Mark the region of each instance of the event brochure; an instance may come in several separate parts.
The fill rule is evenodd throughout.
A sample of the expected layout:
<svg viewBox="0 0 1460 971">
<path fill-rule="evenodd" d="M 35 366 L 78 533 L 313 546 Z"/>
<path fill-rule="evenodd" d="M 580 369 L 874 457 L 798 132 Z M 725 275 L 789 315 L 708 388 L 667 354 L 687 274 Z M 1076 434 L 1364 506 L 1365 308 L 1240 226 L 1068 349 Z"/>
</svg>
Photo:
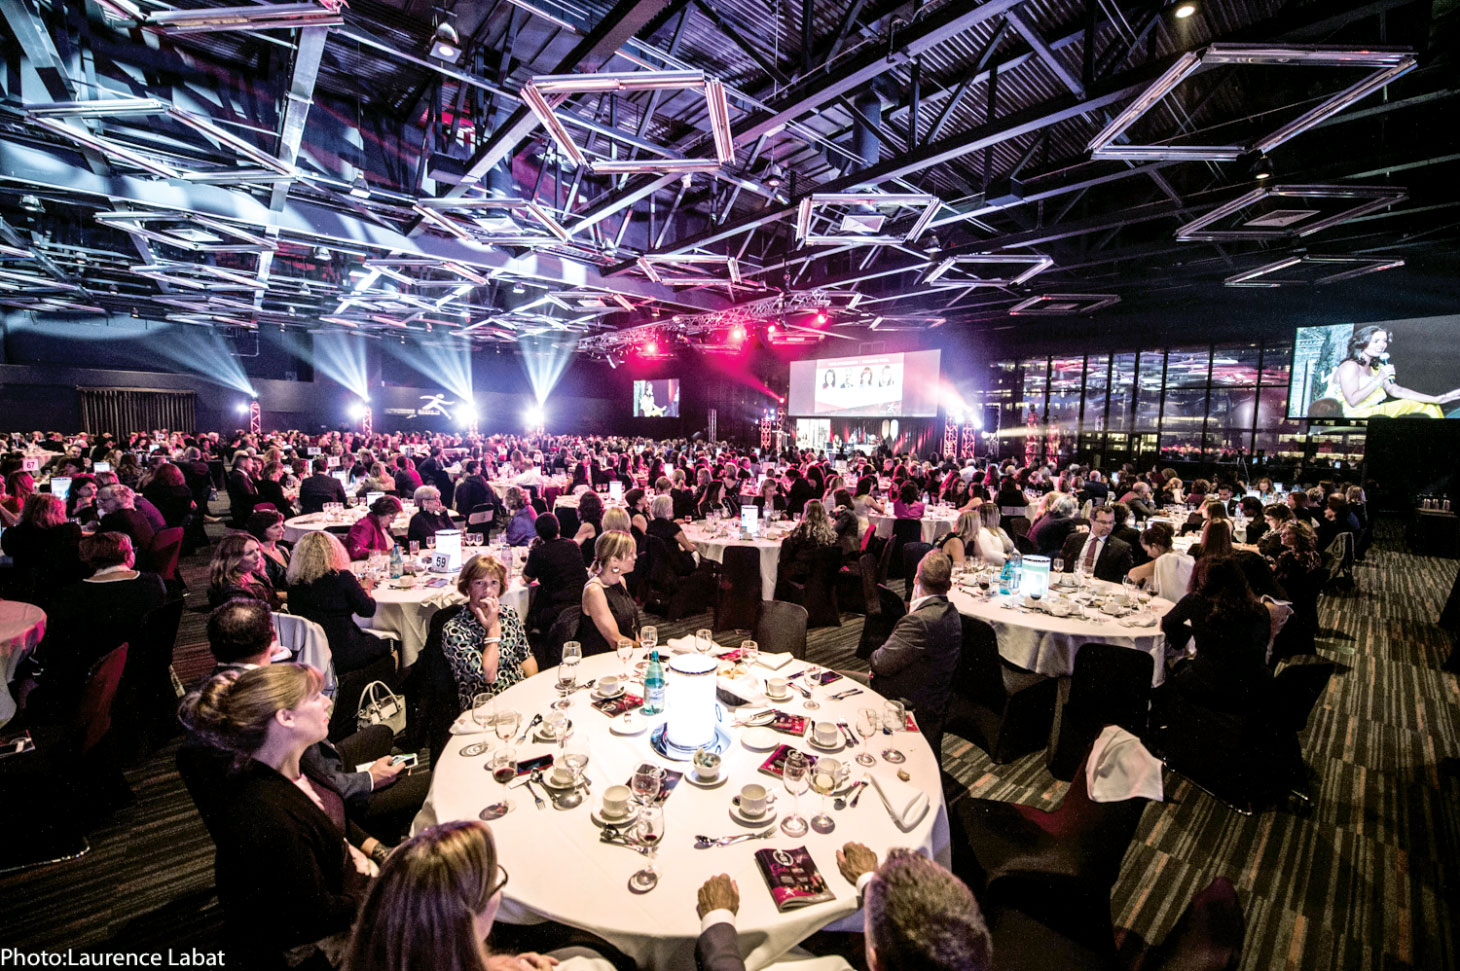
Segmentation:
<svg viewBox="0 0 1460 971">
<path fill-rule="evenodd" d="M 594 700 L 591 706 L 612 718 L 643 706 L 644 701 L 642 697 L 630 694 L 625 692 L 615 697 Z"/>
<path fill-rule="evenodd" d="M 789 754 L 794 749 L 788 744 L 782 744 L 777 747 L 760 767 L 759 771 L 778 778 L 782 777 L 785 762 Z M 806 753 L 801 753 L 806 757 L 809 766 L 814 766 L 817 760 L 816 756 Z"/>
<path fill-rule="evenodd" d="M 683 770 L 665 769 L 660 791 L 655 801 L 657 805 L 663 805 L 684 775 Z M 632 776 L 624 784 L 632 789 L 633 780 Z"/>
<path fill-rule="evenodd" d="M 796 715 L 776 709 L 774 718 L 766 727 L 776 731 L 804 738 L 810 720 L 804 716 Z"/>
<path fill-rule="evenodd" d="M 788 849 L 767 848 L 755 852 L 755 859 L 779 912 L 836 899 L 804 846 Z"/>
</svg>

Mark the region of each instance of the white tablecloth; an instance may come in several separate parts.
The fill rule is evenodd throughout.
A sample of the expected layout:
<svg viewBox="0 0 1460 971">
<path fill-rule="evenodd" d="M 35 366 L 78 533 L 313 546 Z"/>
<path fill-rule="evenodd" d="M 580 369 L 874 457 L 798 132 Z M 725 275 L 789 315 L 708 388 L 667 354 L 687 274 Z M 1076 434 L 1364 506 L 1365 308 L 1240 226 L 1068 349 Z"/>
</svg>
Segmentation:
<svg viewBox="0 0 1460 971">
<path fill-rule="evenodd" d="M 954 530 L 959 515 L 955 510 L 941 511 L 930 512 L 921 519 L 921 542 L 932 544 L 937 537 Z M 885 539 L 890 538 L 896 517 L 888 515 L 872 515 L 868 521 L 876 526 L 876 536 Z M 865 533 L 865 524 L 862 529 Z"/>
<path fill-rule="evenodd" d="M 441 608 L 454 603 L 464 603 L 466 599 L 456 589 L 457 576 L 422 573 L 414 576 L 409 587 L 400 586 L 400 581 L 386 580 L 377 585 L 371 593 L 377 605 L 374 617 L 355 617 L 360 627 L 390 634 L 401 642 L 402 665 L 412 665 L 425 645 L 431 618 Z M 513 607 L 525 624 L 530 594 L 530 585 L 526 584 L 515 569 L 510 576 L 508 589 L 501 599 L 501 603 Z M 463 551 L 463 563 L 477 553 L 499 554 L 499 547 L 468 548 Z M 448 581 L 444 586 L 436 587 L 425 586 L 427 582 L 439 578 Z M 519 562 L 525 562 L 525 550 L 518 554 Z M 357 566 L 364 568 L 361 560 Z"/>
<path fill-rule="evenodd" d="M 0 601 L 0 727 L 8 723 L 17 712 L 17 705 L 10 692 L 9 685 L 19 665 L 35 648 L 43 638 L 46 627 L 46 614 L 37 606 L 17 601 Z"/>
<path fill-rule="evenodd" d="M 924 738 L 911 732 L 872 738 L 873 752 L 893 744 L 906 754 L 911 782 L 930 796 L 931 810 L 905 834 L 897 828 L 871 786 L 856 807 L 833 813 L 835 831 L 792 839 L 778 832 L 774 838 L 707 850 L 693 849 L 695 835 L 719 836 L 756 831 L 729 818 L 730 797 L 752 781 L 775 792 L 782 817 L 792 802 L 774 778 L 756 771 L 769 753 L 748 751 L 737 740 L 742 729 L 731 727 L 732 743 L 722 762 L 729 779 L 716 789 L 701 789 L 682 779 L 666 803 L 665 839 L 658 856 L 659 886 L 639 897 L 627 889 L 628 877 L 642 866 L 645 858 L 627 849 L 603 844 L 588 811 L 608 786 L 627 783 L 637 762 L 648 760 L 685 770 L 686 763 L 666 763 L 651 751 L 648 729 L 637 736 L 619 737 L 608 731 L 608 718 L 590 707 L 587 692 L 579 691 L 568 713 L 578 731 L 589 731 L 591 798 L 574 810 L 537 809 L 525 788 L 511 789 L 515 810 L 492 824 L 500 859 L 511 875 L 498 919 L 515 924 L 553 920 L 599 934 L 646 969 L 690 969 L 700 922 L 695 911 L 696 890 L 708 878 L 724 871 L 738 882 L 742 899 L 736 923 L 748 970 L 765 967 L 798 942 L 822 927 L 861 931 L 855 888 L 838 873 L 834 852 L 851 839 L 867 844 L 883 858 L 892 847 L 919 849 L 945 865 L 949 862 L 949 834 L 937 763 Z M 483 735 L 454 736 L 434 771 L 431 791 L 414 828 L 454 819 L 472 819 L 502 791 L 483 769 L 487 757 L 464 758 L 459 749 Z M 757 849 L 807 847 L 836 900 L 778 914 L 752 857 Z M 549 670 L 512 687 L 498 699 L 525 716 L 547 711 L 553 697 L 555 673 Z M 841 702 L 830 701 L 831 686 L 819 690 L 819 717 L 853 723 L 858 706 L 880 707 L 882 699 L 870 690 Z M 622 670 L 615 654 L 585 657 L 582 671 L 591 678 Z M 881 760 L 869 770 L 852 763 L 853 780 L 865 772 L 892 780 L 898 767 Z M 552 745 L 530 742 L 518 747 L 519 760 L 552 751 Z M 819 795 L 801 795 L 801 816 L 808 818 L 817 810 Z M 779 707 L 802 714 L 801 697 Z M 856 754 L 844 751 L 833 756 L 845 762 Z M 781 673 L 798 671 L 802 665 L 794 662 Z"/>
<path fill-rule="evenodd" d="M 1075 655 L 1081 645 L 1088 643 L 1112 643 L 1143 651 L 1155 659 L 1153 685 L 1160 685 L 1164 679 L 1164 639 L 1158 619 L 1175 605 L 1158 597 L 1149 603 L 1158 620 L 1153 626 L 1138 627 L 1101 615 L 1094 609 L 1085 610 L 1085 615 L 1060 618 L 1044 613 L 1028 612 L 1013 607 L 1011 598 L 996 595 L 989 602 L 956 587 L 950 592 L 949 601 L 963 614 L 989 622 L 996 632 L 1000 656 L 1023 669 L 1051 676 L 1067 676 L 1072 673 Z M 1114 594 L 1118 587 L 1093 580 L 1092 584 Z"/>
<path fill-rule="evenodd" d="M 753 540 L 739 540 L 738 526 L 714 528 L 703 522 L 696 521 L 683 526 L 686 537 L 694 543 L 700 556 L 723 564 L 726 546 L 752 546 L 760 551 L 760 568 L 762 583 L 762 595 L 764 600 L 773 600 L 777 581 L 782 532 L 777 528 L 774 538 L 764 537 Z"/>
</svg>

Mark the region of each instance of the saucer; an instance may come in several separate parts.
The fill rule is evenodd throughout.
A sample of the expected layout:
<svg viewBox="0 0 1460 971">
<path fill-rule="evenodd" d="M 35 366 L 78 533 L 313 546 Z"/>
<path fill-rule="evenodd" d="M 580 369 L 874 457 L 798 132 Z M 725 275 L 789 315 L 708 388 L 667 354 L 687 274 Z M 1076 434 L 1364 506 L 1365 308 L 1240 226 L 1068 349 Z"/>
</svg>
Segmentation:
<svg viewBox="0 0 1460 971">
<path fill-rule="evenodd" d="M 571 791 L 576 787 L 570 782 L 563 784 L 559 784 L 553 781 L 550 772 L 544 772 L 539 780 L 533 780 L 539 782 L 545 788 L 555 792 L 564 793 Z"/>
<path fill-rule="evenodd" d="M 739 824 L 755 827 L 765 826 L 776 821 L 778 813 L 774 804 L 767 805 L 767 810 L 762 816 L 754 818 L 746 817 L 741 813 L 736 805 L 732 802 L 729 806 L 729 816 Z"/>
<path fill-rule="evenodd" d="M 766 692 L 766 697 L 773 702 L 785 702 L 791 700 L 793 696 L 788 686 L 786 693 L 783 695 L 775 695 L 770 693 L 768 688 Z"/>
<path fill-rule="evenodd" d="M 725 783 L 728 779 L 728 774 L 722 770 L 714 781 L 707 782 L 700 780 L 696 773 L 692 771 L 686 772 L 683 778 L 688 782 L 702 789 L 712 789 L 717 788 Z"/>
<path fill-rule="evenodd" d="M 565 728 L 562 735 L 549 735 L 544 731 L 542 726 L 539 726 L 533 730 L 533 735 L 534 741 L 549 743 L 558 743 L 569 737 L 573 734 L 573 721 L 569 718 L 565 724 Z"/>
<path fill-rule="evenodd" d="M 741 744 L 752 751 L 767 751 L 775 748 L 783 741 L 783 734 L 764 727 L 753 727 L 743 732 L 741 738 Z"/>
<path fill-rule="evenodd" d="M 590 814 L 592 821 L 605 827 L 620 827 L 632 822 L 638 817 L 638 804 L 630 803 L 626 812 L 622 817 L 611 818 L 605 817 L 602 812 L 602 804 L 600 803 L 591 807 Z"/>
<path fill-rule="evenodd" d="M 846 743 L 845 737 L 839 733 L 836 742 L 829 746 L 824 746 L 820 744 L 815 740 L 813 735 L 809 734 L 805 737 L 807 744 L 814 749 L 821 752 L 828 753 L 839 751 L 845 747 Z"/>
<path fill-rule="evenodd" d="M 626 684 L 620 681 L 616 686 L 615 690 L 607 693 L 603 692 L 596 686 L 592 691 L 592 698 L 599 700 L 606 700 L 618 697 L 624 693 L 626 689 Z"/>
<path fill-rule="evenodd" d="M 629 712 L 621 716 L 612 718 L 609 723 L 610 731 L 615 734 L 626 736 L 640 734 L 645 728 L 647 723 L 643 717 L 636 712 Z"/>
</svg>

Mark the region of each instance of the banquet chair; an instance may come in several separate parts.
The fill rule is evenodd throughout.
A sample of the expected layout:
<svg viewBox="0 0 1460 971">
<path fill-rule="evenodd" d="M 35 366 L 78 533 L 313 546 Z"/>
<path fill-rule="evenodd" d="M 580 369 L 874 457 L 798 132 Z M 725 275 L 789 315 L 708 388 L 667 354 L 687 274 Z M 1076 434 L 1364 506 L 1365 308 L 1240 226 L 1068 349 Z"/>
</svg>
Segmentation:
<svg viewBox="0 0 1460 971">
<path fill-rule="evenodd" d="M 423 745 L 430 749 L 433 765 L 438 764 L 438 760 L 449 739 L 451 726 L 461 711 L 453 670 L 442 649 L 442 635 L 446 624 L 464 609 L 465 604 L 453 604 L 436 611 L 430 618 L 425 643 L 412 668 L 405 688 L 411 714 L 408 720 L 409 741 L 404 747 L 408 750 L 416 750 Z"/>
<path fill-rule="evenodd" d="M 754 629 L 754 637 L 761 652 L 768 654 L 790 653 L 796 660 L 804 660 L 806 655 L 808 616 L 805 607 L 781 601 L 761 601 Z"/>
<path fill-rule="evenodd" d="M 1316 638 L 1319 630 L 1318 601 L 1328 577 L 1327 569 L 1321 564 L 1303 575 L 1287 580 L 1285 587 L 1293 612 L 1289 619 L 1274 638 L 1271 654 L 1272 664 L 1291 657 L 1316 654 Z"/>
<path fill-rule="evenodd" d="M 988 799 L 967 799 L 956 803 L 950 816 L 953 852 L 953 869 L 976 893 L 1010 874 L 1035 872 L 1074 878 L 1102 891 L 1106 905 L 1123 859 L 1149 801 L 1139 796 L 1111 802 L 1096 802 L 1089 796 L 1087 767 L 1088 749 L 1081 757 L 1070 786 L 1059 806 L 1053 810 Z"/>
<path fill-rule="evenodd" d="M 555 506 L 554 511 L 560 522 L 560 535 L 570 539 L 574 537 L 581 525 L 576 508 L 568 506 Z"/>
<path fill-rule="evenodd" d="M 132 641 L 118 696 L 118 710 L 126 714 L 117 727 L 117 749 L 123 758 L 130 759 L 149 753 L 177 730 L 177 694 L 173 686 L 172 661 L 178 631 L 185 604 L 180 597 L 154 608 L 143 617 L 136 636 Z"/>
<path fill-rule="evenodd" d="M 913 591 L 916 579 L 917 569 L 924 556 L 933 549 L 931 544 L 919 541 L 906 543 L 903 547 L 901 555 L 902 559 L 905 585 L 905 599 L 910 603 L 913 597 Z"/>
<path fill-rule="evenodd" d="M 1027 534 L 1018 534 L 1011 537 L 1016 549 L 1021 556 L 1033 555 L 1037 553 L 1037 549 L 1032 541 Z"/>
<path fill-rule="evenodd" d="M 1139 737 L 1145 736 L 1154 672 L 1154 658 L 1144 651 L 1116 644 L 1086 643 L 1077 650 L 1071 677 L 1057 679 L 1058 688 L 1046 762 L 1051 774 L 1062 781 L 1069 781 L 1079 760 L 1089 749 L 1106 725 L 1117 724 Z"/>
<path fill-rule="evenodd" d="M 649 548 L 649 579 L 645 596 L 644 610 L 672 620 L 678 619 L 695 612 L 697 606 L 705 605 L 705 600 L 696 605 L 693 601 L 696 584 L 688 582 L 689 578 L 678 574 L 675 569 L 675 558 L 669 546 L 660 537 L 650 536 L 648 540 Z"/>
<path fill-rule="evenodd" d="M 1166 766 L 1243 815 L 1250 815 L 1290 794 L 1307 803 L 1307 768 L 1297 736 L 1306 726 L 1311 712 L 1324 693 L 1337 665 L 1314 655 L 1291 658 L 1273 679 L 1267 700 L 1245 712 L 1220 711 L 1190 703 L 1172 707 L 1166 714 L 1165 725 L 1158 742 Z"/>
<path fill-rule="evenodd" d="M 811 627 L 841 626 L 840 609 L 837 598 L 837 576 L 841 567 L 842 554 L 838 546 L 818 548 L 812 554 L 811 572 L 804 584 L 788 580 L 781 583 L 789 599 L 805 607 L 809 616 L 809 623 Z"/>
<path fill-rule="evenodd" d="M 1241 961 L 1245 931 L 1244 914 L 1234 886 L 1228 878 L 1219 876 L 1193 898 L 1174 927 L 1158 947 L 1148 954 L 1142 966 L 1155 971 L 1235 971 Z"/>
<path fill-rule="evenodd" d="M 901 595 L 884 583 L 874 587 L 873 599 L 869 600 L 866 615 L 855 655 L 865 660 L 870 658 L 873 653 L 886 642 L 898 620 L 907 613 L 907 606 Z"/>
<path fill-rule="evenodd" d="M 1079 878 L 1066 875 L 1032 871 L 1008 873 L 991 882 L 978 897 L 985 916 L 995 956 L 994 966 L 1001 971 L 1043 971 L 1057 967 L 1061 971 L 1112 971 L 1119 966 L 1115 943 L 1109 890 Z"/>
<path fill-rule="evenodd" d="M 1341 532 L 1336 535 L 1325 550 L 1323 555 L 1325 568 L 1327 572 L 1326 588 L 1352 591 L 1355 585 L 1353 572 L 1354 560 L 1354 535 L 1348 532 Z"/>
<path fill-rule="evenodd" d="M 186 530 L 182 527 L 174 527 L 161 530 L 155 533 L 146 552 L 147 569 L 158 574 L 171 590 L 182 584 L 178 571 L 178 564 Z"/>
<path fill-rule="evenodd" d="M 490 543 L 490 536 L 496 515 L 496 508 L 491 503 L 481 503 L 473 507 L 466 519 L 466 532 L 479 532 L 483 534 L 486 541 Z"/>
<path fill-rule="evenodd" d="M 748 630 L 753 628 L 761 600 L 760 550 L 756 547 L 738 546 L 726 546 L 719 576 L 714 624 L 715 631 L 731 629 Z"/>
<path fill-rule="evenodd" d="M 533 653 L 538 662 L 539 670 L 545 670 L 560 665 L 563 647 L 566 642 L 576 638 L 583 617 L 581 605 L 573 604 L 562 608 L 533 647 Z"/>
<path fill-rule="evenodd" d="M 131 791 L 104 743 L 111 731 L 113 708 L 127 660 L 129 646 L 123 643 L 102 657 L 88 671 L 78 705 L 65 725 L 32 727 L 35 750 L 0 760 L 0 790 L 11 795 L 0 801 L 0 830 L 9 836 L 0 842 L 0 874 L 76 858 L 89 851 L 86 827 L 109 810 L 131 799 Z"/>
<path fill-rule="evenodd" d="M 1003 764 L 1045 746 L 1052 721 L 1057 689 L 1056 679 L 1019 668 L 1003 660 L 999 654 L 995 631 L 988 623 L 965 615 L 962 619 L 963 639 L 959 665 L 955 672 L 945 729 L 966 738 L 984 750 L 995 763 Z"/>
<path fill-rule="evenodd" d="M 919 542 L 922 538 L 922 520 L 904 519 L 895 519 L 892 525 L 891 536 L 884 547 L 882 557 L 883 568 L 882 573 L 884 579 L 901 579 L 905 576 L 903 559 L 901 554 L 903 546 L 909 542 Z"/>
<path fill-rule="evenodd" d="M 1027 536 L 1031 527 L 1031 521 L 1021 513 L 1010 516 L 1006 514 L 1005 521 L 1006 532 L 1015 540 L 1022 536 Z"/>
</svg>

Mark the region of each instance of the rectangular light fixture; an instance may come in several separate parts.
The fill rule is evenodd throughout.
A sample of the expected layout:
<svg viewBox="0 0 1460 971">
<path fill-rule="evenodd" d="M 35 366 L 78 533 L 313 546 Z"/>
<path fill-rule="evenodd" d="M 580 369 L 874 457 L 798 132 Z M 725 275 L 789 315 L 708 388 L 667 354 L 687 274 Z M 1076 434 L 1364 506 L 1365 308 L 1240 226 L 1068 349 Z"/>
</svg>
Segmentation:
<svg viewBox="0 0 1460 971">
<path fill-rule="evenodd" d="M 671 255 L 647 255 L 639 257 L 637 261 L 640 267 L 653 282 L 662 284 L 687 286 L 741 284 L 742 280 L 737 260 L 733 257 L 695 254 L 675 254 Z M 699 276 L 693 275 L 666 277 L 659 274 L 657 267 L 695 266 L 700 265 L 716 265 L 726 267 L 729 279 L 705 275 Z"/>
<path fill-rule="evenodd" d="M 158 98 L 112 98 L 28 105 L 25 110 L 34 117 L 73 117 L 96 118 L 120 115 L 161 113 L 171 106 Z"/>
<path fill-rule="evenodd" d="M 1407 190 L 1401 186 L 1338 185 L 1287 185 L 1256 188 L 1177 228 L 1175 238 L 1179 241 L 1226 241 L 1292 239 L 1302 238 L 1369 213 L 1401 202 L 1408 198 Z M 1282 226 L 1262 226 L 1251 220 L 1241 228 L 1217 229 L 1209 228 L 1230 216 L 1267 199 L 1332 199 L 1357 200 L 1356 205 L 1310 222 L 1295 220 Z"/>
<path fill-rule="evenodd" d="M 458 239 L 465 241 L 474 241 L 475 237 L 455 221 L 435 210 L 418 205 L 413 205 L 412 208 L 429 224 L 443 230 Z"/>
<path fill-rule="evenodd" d="M 956 266 L 987 264 L 996 265 L 1012 265 L 1029 264 L 1026 269 L 1012 277 L 983 278 L 979 277 L 958 278 L 950 279 L 949 284 L 973 287 L 1011 286 L 1024 283 L 1035 275 L 1054 265 L 1054 260 L 1050 257 L 1038 254 L 1025 255 L 1007 254 L 971 254 L 950 257 L 944 260 L 923 279 L 922 284 L 931 284 L 943 277 Z"/>
<path fill-rule="evenodd" d="M 1325 285 L 1350 279 L 1360 276 L 1404 266 L 1405 260 L 1397 258 L 1338 255 L 1301 254 L 1287 257 L 1226 278 L 1223 285 L 1235 287 L 1274 288 L 1285 286 Z M 1277 279 L 1272 275 L 1298 265 L 1314 265 L 1320 267 L 1348 267 L 1331 273 L 1322 272 L 1311 279 Z"/>
<path fill-rule="evenodd" d="M 167 179 L 178 179 L 182 175 L 177 169 L 126 148 L 107 139 L 55 119 L 34 115 L 30 120 L 35 125 L 108 157 Z"/>
<path fill-rule="evenodd" d="M 798 244 L 805 245 L 872 246 L 911 244 L 923 233 L 941 206 L 941 201 L 936 195 L 911 193 L 817 193 L 802 199 L 798 206 L 795 233 Z M 846 232 L 835 234 L 812 234 L 811 229 L 814 211 L 822 206 L 831 207 L 864 207 L 894 213 L 903 208 L 922 209 L 920 216 L 906 234 L 899 236 Z"/>
<path fill-rule="evenodd" d="M 1088 314 L 1113 305 L 1120 302 L 1120 296 L 1112 294 L 1061 293 L 1048 293 L 1030 297 L 1016 304 L 1009 309 L 1009 314 L 1017 316 L 1064 316 Z"/>
<path fill-rule="evenodd" d="M 1200 160 L 1233 161 L 1250 152 L 1267 152 L 1321 122 L 1416 67 L 1416 53 L 1407 49 L 1358 48 L 1324 45 L 1297 45 L 1214 43 L 1198 52 L 1187 52 L 1096 135 L 1087 146 L 1093 158 L 1135 160 Z M 1266 136 L 1239 144 L 1217 145 L 1142 145 L 1116 142 L 1125 131 L 1185 80 L 1200 70 L 1215 65 L 1307 66 L 1337 68 L 1373 68 L 1373 73 L 1320 103 Z"/>
<path fill-rule="evenodd" d="M 311 2 L 299 2 L 236 7 L 155 11 L 145 18 L 145 25 L 161 28 L 165 33 L 174 33 L 291 28 L 314 26 L 341 26 L 345 23 L 338 2 L 317 3 Z"/>
</svg>

